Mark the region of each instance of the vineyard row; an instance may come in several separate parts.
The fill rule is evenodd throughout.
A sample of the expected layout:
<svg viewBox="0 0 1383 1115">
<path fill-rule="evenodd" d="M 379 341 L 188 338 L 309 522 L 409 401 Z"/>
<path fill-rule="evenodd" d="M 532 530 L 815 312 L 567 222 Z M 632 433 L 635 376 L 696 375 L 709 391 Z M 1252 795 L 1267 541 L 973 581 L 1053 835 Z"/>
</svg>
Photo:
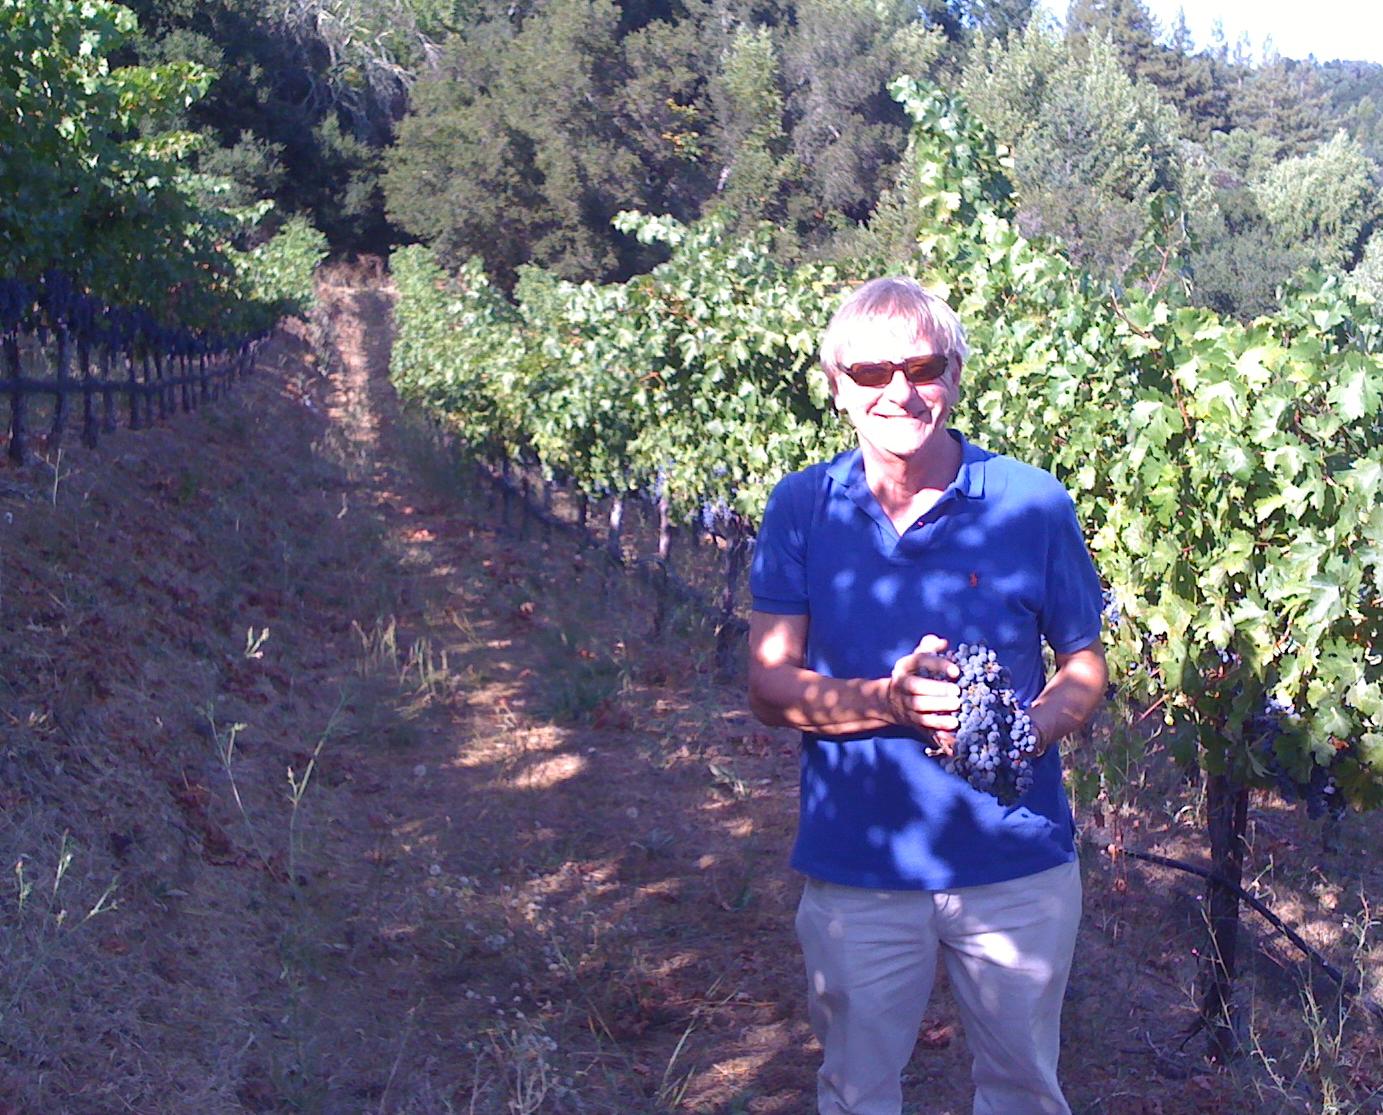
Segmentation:
<svg viewBox="0 0 1383 1115">
<path fill-rule="evenodd" d="M 8 457 L 21 465 L 27 460 L 31 430 L 29 401 L 36 396 L 52 398 L 51 417 L 46 437 L 49 448 L 58 448 L 67 430 L 70 400 L 81 398 L 81 434 L 84 445 L 95 448 L 101 433 L 117 429 L 117 396 L 123 397 L 129 429 L 139 428 L 218 397 L 233 380 L 248 373 L 264 334 L 230 337 L 162 324 L 144 308 L 109 306 L 85 292 L 65 275 L 49 272 L 36 283 L 0 279 L 0 392 L 9 400 Z"/>
<path fill-rule="evenodd" d="M 25 378 L 22 373 L 21 338 L 16 334 L 0 340 L 0 352 L 7 378 L 0 380 L 0 393 L 9 399 L 8 457 L 18 465 L 26 463 L 30 449 L 30 397 L 40 396 L 52 398 L 51 416 L 45 438 L 48 449 L 60 447 L 69 421 L 69 399 L 81 400 L 81 441 L 88 448 L 96 448 L 100 434 L 114 432 L 119 426 L 117 396 L 123 399 L 127 427 L 135 431 L 179 412 L 189 413 L 199 405 L 218 399 L 233 382 L 252 372 L 257 341 L 247 341 L 229 353 L 170 356 L 158 353 L 136 355 L 106 346 L 93 353 L 90 347 L 78 345 L 75 378 L 67 342 L 61 336 L 51 344 L 55 379 Z"/>
<path fill-rule="evenodd" d="M 914 120 L 909 174 L 883 209 L 912 227 L 908 257 L 783 267 L 773 256 L 771 231 L 735 240 L 714 220 L 687 228 L 670 219 L 625 213 L 617 227 L 669 251 L 666 264 L 619 285 L 574 284 L 535 269 L 524 270 L 512 295 L 499 290 L 474 261 L 449 274 L 421 247 L 396 252 L 391 266 L 399 294 L 391 374 L 401 394 L 435 416 L 478 458 L 563 478 L 593 498 L 640 493 L 671 522 L 696 523 L 731 540 L 748 538 L 776 479 L 853 443 L 815 364 L 816 346 L 829 315 L 851 282 L 887 271 L 913 273 L 951 302 L 967 325 L 971 350 L 955 422 L 976 443 L 1052 471 L 1071 492 L 1111 600 L 1108 648 L 1125 708 L 1159 708 L 1179 752 L 1240 787 L 1275 779 L 1310 787 L 1327 782 L 1356 807 L 1383 803 L 1383 668 L 1378 649 L 1383 616 L 1383 512 L 1376 495 L 1383 486 L 1383 319 L 1332 281 L 1306 276 L 1275 317 L 1242 324 L 1190 304 L 1168 276 L 1187 282 L 1169 248 L 1148 244 L 1148 286 L 1114 293 L 1097 287 L 1048 244 L 1024 238 L 1015 225 L 1004 152 L 953 99 L 908 80 L 894 90 Z"/>
</svg>

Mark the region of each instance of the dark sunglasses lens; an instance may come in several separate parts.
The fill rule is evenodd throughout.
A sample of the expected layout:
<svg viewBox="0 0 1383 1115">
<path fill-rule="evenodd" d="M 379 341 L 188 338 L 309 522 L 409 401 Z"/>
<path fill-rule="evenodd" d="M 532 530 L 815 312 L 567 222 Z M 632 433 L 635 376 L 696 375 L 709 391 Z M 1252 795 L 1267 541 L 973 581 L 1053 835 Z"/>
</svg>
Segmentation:
<svg viewBox="0 0 1383 1115">
<path fill-rule="evenodd" d="M 849 366 L 846 371 L 855 382 L 861 386 L 871 388 L 884 386 L 892 377 L 894 369 L 892 365 L 884 363 L 860 363 Z"/>
<path fill-rule="evenodd" d="M 946 355 L 938 354 L 929 356 L 910 359 L 904 363 L 905 376 L 912 384 L 919 384 L 933 381 L 945 374 L 948 359 Z"/>
<path fill-rule="evenodd" d="M 867 362 L 850 365 L 844 370 L 860 386 L 871 388 L 883 387 L 890 382 L 895 371 L 902 370 L 909 382 L 915 385 L 934 381 L 945 374 L 949 358 L 946 354 L 935 354 L 926 356 L 910 358 L 899 365 L 888 362 Z"/>
</svg>

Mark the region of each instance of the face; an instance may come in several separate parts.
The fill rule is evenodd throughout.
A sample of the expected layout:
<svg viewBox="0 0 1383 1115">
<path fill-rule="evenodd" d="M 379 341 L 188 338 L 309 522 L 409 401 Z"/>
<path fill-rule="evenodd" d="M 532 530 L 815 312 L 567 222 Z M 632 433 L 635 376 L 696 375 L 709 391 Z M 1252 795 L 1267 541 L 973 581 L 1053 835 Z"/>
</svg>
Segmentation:
<svg viewBox="0 0 1383 1115">
<path fill-rule="evenodd" d="M 956 372 L 953 368 L 938 380 L 912 385 L 901 371 L 896 371 L 885 386 L 874 388 L 862 387 L 843 372 L 836 375 L 833 390 L 836 406 L 849 417 L 866 452 L 889 458 L 910 459 L 943 442 L 945 425 L 956 399 Z M 841 353 L 840 362 L 844 366 L 867 361 L 900 361 L 936 352 L 930 341 L 913 338 L 910 332 L 882 322 L 878 329 L 864 332 Z"/>
</svg>

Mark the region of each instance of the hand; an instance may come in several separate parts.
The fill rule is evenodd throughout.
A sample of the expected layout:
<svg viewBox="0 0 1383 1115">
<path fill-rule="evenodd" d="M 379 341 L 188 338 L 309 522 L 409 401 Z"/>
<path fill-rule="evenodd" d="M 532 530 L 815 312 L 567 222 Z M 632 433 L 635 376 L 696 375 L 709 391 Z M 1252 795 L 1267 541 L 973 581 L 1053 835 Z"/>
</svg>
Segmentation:
<svg viewBox="0 0 1383 1115">
<path fill-rule="evenodd" d="M 948 644 L 938 636 L 929 633 L 920 640 L 913 652 L 896 661 L 887 686 L 887 701 L 891 720 L 902 726 L 930 733 L 939 751 L 949 755 L 954 751 L 961 691 L 952 679 L 959 677 L 959 668 L 943 656 Z"/>
</svg>

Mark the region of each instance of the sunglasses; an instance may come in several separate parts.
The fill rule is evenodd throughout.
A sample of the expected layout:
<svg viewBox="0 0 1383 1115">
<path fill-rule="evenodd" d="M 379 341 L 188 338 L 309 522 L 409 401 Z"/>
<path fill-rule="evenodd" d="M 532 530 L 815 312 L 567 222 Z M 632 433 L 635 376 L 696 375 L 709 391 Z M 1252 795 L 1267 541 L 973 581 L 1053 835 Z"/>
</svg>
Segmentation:
<svg viewBox="0 0 1383 1115">
<path fill-rule="evenodd" d="M 950 358 L 949 354 L 933 354 L 907 358 L 901 362 L 883 361 L 860 362 L 846 366 L 842 369 L 858 385 L 868 388 L 878 388 L 886 386 L 892 379 L 895 371 L 902 371 L 910 384 L 918 385 L 935 381 L 945 374 Z"/>
</svg>

